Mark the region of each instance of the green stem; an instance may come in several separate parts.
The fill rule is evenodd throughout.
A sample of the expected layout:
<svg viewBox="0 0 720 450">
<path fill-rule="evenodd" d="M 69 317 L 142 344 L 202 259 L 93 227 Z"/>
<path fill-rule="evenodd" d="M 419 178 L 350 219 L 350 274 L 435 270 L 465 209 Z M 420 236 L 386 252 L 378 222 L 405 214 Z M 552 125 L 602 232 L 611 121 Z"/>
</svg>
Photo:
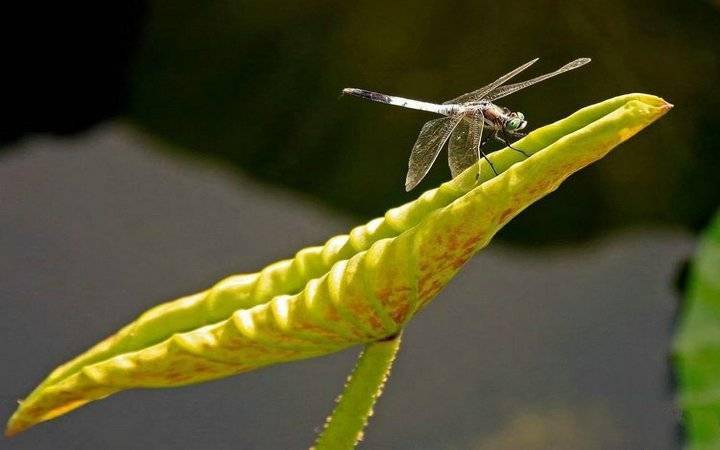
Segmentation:
<svg viewBox="0 0 720 450">
<path fill-rule="evenodd" d="M 311 450 L 338 450 L 353 449 L 362 438 L 363 431 L 373 410 L 373 406 L 381 393 L 400 345 L 401 333 L 392 338 L 367 344 L 359 358 L 356 366 L 345 387 L 344 391 L 339 398 L 337 407 L 326 421 L 325 428 L 319 436 Z"/>
</svg>

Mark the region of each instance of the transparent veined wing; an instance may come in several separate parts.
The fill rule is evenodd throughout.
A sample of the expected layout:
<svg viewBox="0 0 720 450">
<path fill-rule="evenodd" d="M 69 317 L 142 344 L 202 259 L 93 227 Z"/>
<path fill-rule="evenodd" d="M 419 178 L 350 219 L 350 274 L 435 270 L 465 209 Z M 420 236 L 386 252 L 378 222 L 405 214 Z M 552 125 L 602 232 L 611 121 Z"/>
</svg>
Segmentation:
<svg viewBox="0 0 720 450">
<path fill-rule="evenodd" d="M 477 90 L 467 93 L 445 102 L 442 104 L 459 104 L 481 100 L 487 93 L 492 91 L 536 62 L 540 58 L 535 58 L 502 76 L 493 82 Z"/>
<path fill-rule="evenodd" d="M 581 67 L 592 60 L 589 58 L 579 58 L 569 63 L 557 70 L 534 78 L 526 81 L 504 86 L 501 86 L 492 91 L 487 94 L 485 99 L 489 101 L 493 101 L 511 94 L 521 89 L 523 89 L 539 82 L 566 72 Z"/>
<path fill-rule="evenodd" d="M 462 118 L 462 116 L 452 116 L 432 120 L 424 124 L 411 152 L 405 186 L 407 191 L 412 190 L 426 175 L 436 159 L 443 146 L 455 128 Z"/>
<path fill-rule="evenodd" d="M 448 147 L 448 161 L 453 179 L 469 167 L 477 163 L 479 159 L 479 148 L 481 143 L 484 126 L 484 118 L 480 112 L 476 115 L 467 115 L 457 126 L 450 137 Z"/>
</svg>

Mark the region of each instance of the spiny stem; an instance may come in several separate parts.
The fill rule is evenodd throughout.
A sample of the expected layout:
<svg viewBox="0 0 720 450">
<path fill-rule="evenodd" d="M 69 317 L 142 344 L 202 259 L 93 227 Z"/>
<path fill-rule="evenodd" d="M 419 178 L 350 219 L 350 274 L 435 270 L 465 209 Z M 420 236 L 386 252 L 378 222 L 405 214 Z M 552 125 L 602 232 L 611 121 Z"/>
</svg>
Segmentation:
<svg viewBox="0 0 720 450">
<path fill-rule="evenodd" d="M 352 450 L 362 438 L 363 430 L 367 424 L 368 418 L 373 412 L 373 406 L 381 394 L 400 345 L 401 333 L 391 338 L 367 344 L 359 358 L 357 364 L 347 382 L 344 391 L 338 399 L 337 407 L 327 419 L 324 430 L 320 434 L 311 450 Z"/>
</svg>

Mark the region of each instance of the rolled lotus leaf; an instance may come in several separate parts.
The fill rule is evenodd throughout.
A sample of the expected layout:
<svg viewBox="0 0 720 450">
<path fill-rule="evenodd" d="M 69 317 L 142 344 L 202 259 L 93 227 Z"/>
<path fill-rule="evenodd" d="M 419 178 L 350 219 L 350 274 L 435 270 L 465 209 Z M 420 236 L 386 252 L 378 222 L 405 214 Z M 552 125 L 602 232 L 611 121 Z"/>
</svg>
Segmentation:
<svg viewBox="0 0 720 450">
<path fill-rule="evenodd" d="M 319 356 L 394 335 L 445 286 L 463 264 L 517 213 L 555 189 L 571 174 L 597 160 L 667 112 L 672 105 L 657 97 L 644 94 L 626 94 L 589 106 L 555 123 L 536 130 L 513 145 L 532 155 L 528 159 L 508 147 L 490 155 L 499 175 L 495 176 L 483 160 L 450 181 L 344 235 L 331 238 L 325 245 L 301 250 L 291 259 L 277 262 L 256 273 L 231 276 L 206 291 L 153 307 L 120 331 L 53 371 L 21 404 L 7 425 L 6 435 L 12 435 L 90 402 L 124 389 L 177 386 L 219 378 L 278 363 Z"/>
</svg>

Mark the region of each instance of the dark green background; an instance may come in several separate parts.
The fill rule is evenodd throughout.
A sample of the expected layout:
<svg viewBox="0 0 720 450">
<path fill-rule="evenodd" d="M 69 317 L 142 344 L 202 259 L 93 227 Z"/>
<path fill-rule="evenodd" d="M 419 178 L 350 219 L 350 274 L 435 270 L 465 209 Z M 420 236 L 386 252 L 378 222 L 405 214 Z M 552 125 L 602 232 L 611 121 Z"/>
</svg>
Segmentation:
<svg viewBox="0 0 720 450">
<path fill-rule="evenodd" d="M 296 189 L 366 219 L 417 195 L 402 190 L 408 155 L 419 129 L 433 115 L 337 96 L 343 87 L 360 87 L 413 98 L 441 101 L 476 88 L 535 56 L 542 58 L 524 78 L 549 71 L 579 56 L 594 58 L 589 66 L 503 99 L 505 106 L 525 112 L 531 129 L 560 118 L 587 104 L 628 92 L 644 92 L 662 96 L 677 106 L 671 114 L 624 146 L 622 150 L 572 179 L 567 187 L 513 221 L 501 236 L 517 241 L 545 243 L 590 236 L 616 227 L 650 223 L 677 224 L 695 228 L 703 224 L 719 201 L 720 131 L 720 62 L 716 44 L 720 43 L 720 15 L 712 4 L 698 1 L 510 2 L 398 2 L 376 1 L 342 2 L 244 2 L 152 1 L 130 72 L 128 116 L 148 130 L 193 154 L 227 161 L 265 181 Z M 450 177 L 443 156 L 417 191 L 421 192 Z"/>
</svg>

